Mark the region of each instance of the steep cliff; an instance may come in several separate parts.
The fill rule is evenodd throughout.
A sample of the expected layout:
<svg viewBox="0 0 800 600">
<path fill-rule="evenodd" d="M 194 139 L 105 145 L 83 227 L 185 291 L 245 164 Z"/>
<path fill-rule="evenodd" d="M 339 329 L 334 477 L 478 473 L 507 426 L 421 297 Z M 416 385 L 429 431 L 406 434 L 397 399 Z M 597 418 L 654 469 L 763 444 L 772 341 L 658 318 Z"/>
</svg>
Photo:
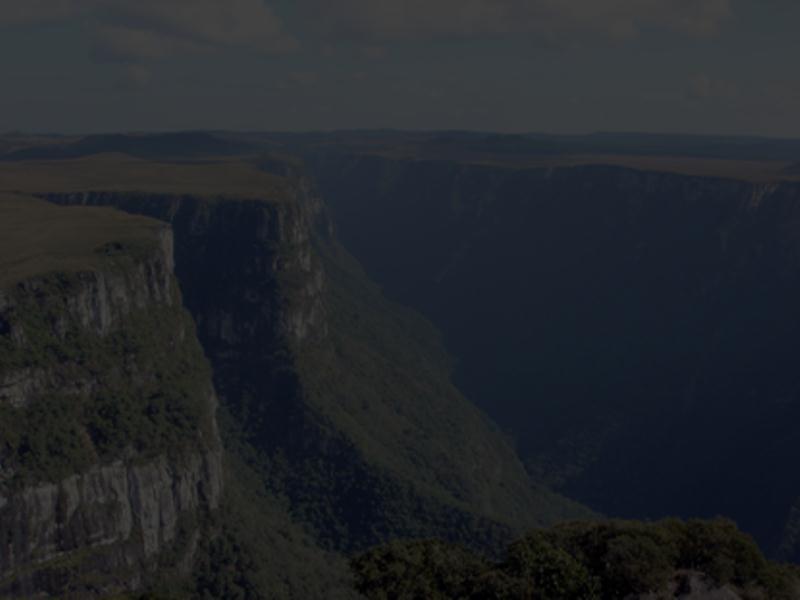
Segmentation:
<svg viewBox="0 0 800 600">
<path fill-rule="evenodd" d="M 800 491 L 792 472 L 800 454 L 797 426 L 800 392 L 795 370 L 800 326 L 800 184 L 788 182 L 763 183 L 604 166 L 524 169 L 448 162 L 328 154 L 310 160 L 344 243 L 390 296 L 423 312 L 443 331 L 448 348 L 459 359 L 456 380 L 463 391 L 503 426 L 513 430 L 531 472 L 606 514 L 635 517 L 727 515 L 735 519 L 770 551 L 798 559 L 783 531 Z"/>
<path fill-rule="evenodd" d="M 0 222 L 5 230 L 0 287 L 0 596 L 32 597 L 38 594 L 88 598 L 140 587 L 163 573 L 188 574 L 203 519 L 218 506 L 222 483 L 220 448 L 215 417 L 216 400 L 208 366 L 174 276 L 171 231 L 155 221 L 133 218 L 107 209 L 57 208 L 31 198 L 0 198 Z"/>
<path fill-rule="evenodd" d="M 128 193 L 81 192 L 45 195 L 49 201 L 62 204 L 108 205 L 170 221 L 176 237 L 176 270 L 201 339 L 214 367 L 215 384 L 228 417 L 230 446 L 254 448 L 261 473 L 273 491 L 287 498 L 293 517 L 308 525 L 323 546 L 338 550 L 359 549 L 395 536 L 436 535 L 482 545 L 497 545 L 520 526 L 550 522 L 564 514 L 586 514 L 581 508 L 532 485 L 510 446 L 488 420 L 466 402 L 448 381 L 449 365 L 431 326 L 411 313 L 386 303 L 334 239 L 320 202 L 304 179 L 293 178 L 290 196 L 251 199 Z"/>
</svg>

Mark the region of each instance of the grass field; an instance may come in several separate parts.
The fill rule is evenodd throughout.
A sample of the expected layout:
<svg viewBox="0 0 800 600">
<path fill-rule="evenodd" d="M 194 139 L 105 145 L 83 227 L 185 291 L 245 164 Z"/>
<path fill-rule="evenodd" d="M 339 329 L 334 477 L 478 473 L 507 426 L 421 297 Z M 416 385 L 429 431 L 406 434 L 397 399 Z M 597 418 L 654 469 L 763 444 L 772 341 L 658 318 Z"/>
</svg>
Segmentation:
<svg viewBox="0 0 800 600">
<path fill-rule="evenodd" d="M 7 287 L 29 277 L 56 272 L 74 272 L 99 267 L 108 257 L 101 249 L 113 243 L 119 244 L 124 248 L 143 249 L 157 242 L 157 235 L 166 225 L 149 218 L 129 215 L 109 208 L 60 207 L 35 198 L 0 192 L 0 288 Z"/>
<path fill-rule="evenodd" d="M 117 242 L 126 245 L 154 239 L 154 231 L 164 226 L 146 218 L 127 215 L 113 209 L 77 207 L 58 207 L 35 198 L 37 194 L 89 191 L 182 194 L 212 197 L 263 199 L 272 202 L 283 200 L 292 196 L 291 183 L 281 177 L 268 174 L 245 162 L 224 159 L 188 163 L 151 162 L 119 154 L 103 154 L 80 159 L 0 163 L 0 286 L 7 286 L 34 275 L 57 271 L 74 271 L 95 266 L 104 258 L 97 250 L 107 244 Z"/>
<path fill-rule="evenodd" d="M 148 161 L 121 154 L 101 154 L 79 159 L 0 163 L 0 192 L 38 193 L 84 191 L 138 191 L 162 193 L 192 194 L 206 196 L 224 195 L 230 197 L 264 198 L 273 201 L 285 198 L 291 193 L 290 184 L 283 178 L 266 173 L 245 162 L 227 159 L 177 163 Z"/>
</svg>

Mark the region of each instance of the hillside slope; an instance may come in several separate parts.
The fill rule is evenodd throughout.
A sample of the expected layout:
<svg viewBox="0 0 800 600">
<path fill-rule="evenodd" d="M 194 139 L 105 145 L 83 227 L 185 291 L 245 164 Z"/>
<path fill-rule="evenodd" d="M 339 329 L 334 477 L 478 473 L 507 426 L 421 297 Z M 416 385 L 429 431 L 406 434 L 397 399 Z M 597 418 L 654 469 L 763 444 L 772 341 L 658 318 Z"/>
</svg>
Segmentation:
<svg viewBox="0 0 800 600">
<path fill-rule="evenodd" d="M 795 425 L 800 414 L 800 389 L 795 366 L 798 347 L 800 284 L 800 186 L 795 183 L 764 183 L 648 172 L 603 165 L 548 169 L 524 169 L 332 154 L 312 163 L 344 242 L 391 298 L 422 311 L 443 331 L 448 348 L 459 360 L 455 378 L 460 388 L 502 426 L 513 431 L 531 472 L 605 514 L 632 517 L 729 515 L 771 552 L 798 559 L 796 508 L 800 490 L 792 468 L 800 457 L 800 435 Z"/>
</svg>

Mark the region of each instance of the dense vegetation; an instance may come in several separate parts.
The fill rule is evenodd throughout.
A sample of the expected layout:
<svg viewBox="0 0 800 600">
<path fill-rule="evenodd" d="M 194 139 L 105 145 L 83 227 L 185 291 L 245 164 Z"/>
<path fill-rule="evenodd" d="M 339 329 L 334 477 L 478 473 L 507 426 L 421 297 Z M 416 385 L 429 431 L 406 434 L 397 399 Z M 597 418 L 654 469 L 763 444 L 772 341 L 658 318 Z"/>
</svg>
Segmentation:
<svg viewBox="0 0 800 600">
<path fill-rule="evenodd" d="M 159 579 L 145 592 L 119 596 L 113 600 L 269 600 L 325 598 L 332 600 L 354 600 L 361 597 L 355 590 L 353 579 L 344 556 L 322 549 L 304 526 L 292 518 L 285 498 L 280 498 L 265 486 L 259 472 L 248 465 L 234 453 L 229 453 L 225 466 L 227 476 L 225 494 L 220 510 L 198 523 L 202 531 L 191 572 L 182 574 L 168 568 L 161 571 Z M 171 564 L 168 559 L 162 561 L 167 567 Z"/>
<path fill-rule="evenodd" d="M 410 598 L 443 599 L 485 599 L 576 600 L 636 598 L 648 594 L 662 594 L 666 598 L 699 584 L 711 589 L 727 587 L 747 598 L 794 599 L 800 592 L 800 570 L 767 562 L 752 539 L 742 533 L 729 521 L 719 519 L 712 521 L 687 521 L 669 520 L 656 523 L 610 521 L 606 522 L 573 522 L 534 532 L 510 545 L 502 561 L 490 561 L 462 548 L 437 541 L 395 542 L 372 550 L 352 560 L 358 590 L 370 599 L 379 600 Z"/>
<path fill-rule="evenodd" d="M 483 414 L 463 398 L 450 381 L 452 361 L 443 348 L 439 334 L 431 324 L 412 311 L 387 301 L 379 289 L 367 279 L 358 263 L 337 243 L 323 239 L 317 241 L 317 253 L 323 258 L 327 282 L 326 297 L 329 331 L 326 343 L 305 347 L 297 356 L 297 367 L 309 403 L 331 426 L 336 428 L 385 482 L 376 481 L 382 498 L 373 498 L 371 507 L 364 497 L 348 502 L 364 521 L 390 529 L 376 530 L 353 547 L 399 536 L 437 535 L 485 547 L 499 545 L 508 533 L 528 526 L 548 524 L 566 516 L 589 514 L 581 507 L 531 483 L 508 441 Z M 331 480 L 320 485 L 319 492 L 340 485 L 346 471 L 336 471 Z M 371 516 L 371 511 L 383 505 L 384 514 Z M 479 541 L 480 530 L 486 530 L 487 539 Z"/>
<path fill-rule="evenodd" d="M 71 299 L 93 281 L 93 273 L 51 275 L 11 291 L 13 307 L 3 315 L 25 339 L 22 344 L 12 338 L 10 328 L 0 334 L 0 376 L 21 372 L 41 379 L 41 389 L 27 406 L 0 405 L 0 456 L 6 476 L 11 473 L 11 480 L 0 480 L 0 487 L 19 486 L 36 481 L 54 481 L 98 463 L 130 455 L 141 461 L 162 453 L 177 453 L 213 443 L 209 366 L 193 334 L 194 324 L 181 305 L 175 288 L 173 302 L 133 310 L 106 336 L 89 329 L 68 306 Z"/>
</svg>

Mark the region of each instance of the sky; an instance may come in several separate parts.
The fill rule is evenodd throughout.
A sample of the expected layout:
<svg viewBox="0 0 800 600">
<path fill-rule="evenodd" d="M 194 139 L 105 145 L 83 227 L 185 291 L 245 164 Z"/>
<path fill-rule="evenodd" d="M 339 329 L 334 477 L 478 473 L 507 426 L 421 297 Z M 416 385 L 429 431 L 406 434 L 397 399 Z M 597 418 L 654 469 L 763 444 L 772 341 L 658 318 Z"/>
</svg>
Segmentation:
<svg viewBox="0 0 800 600">
<path fill-rule="evenodd" d="M 451 129 L 511 132 L 578 133 L 620 131 L 800 137 L 800 2 L 796 0 L 0 0 L 0 131 L 82 133 L 214 129 L 236 130 Z"/>
</svg>

